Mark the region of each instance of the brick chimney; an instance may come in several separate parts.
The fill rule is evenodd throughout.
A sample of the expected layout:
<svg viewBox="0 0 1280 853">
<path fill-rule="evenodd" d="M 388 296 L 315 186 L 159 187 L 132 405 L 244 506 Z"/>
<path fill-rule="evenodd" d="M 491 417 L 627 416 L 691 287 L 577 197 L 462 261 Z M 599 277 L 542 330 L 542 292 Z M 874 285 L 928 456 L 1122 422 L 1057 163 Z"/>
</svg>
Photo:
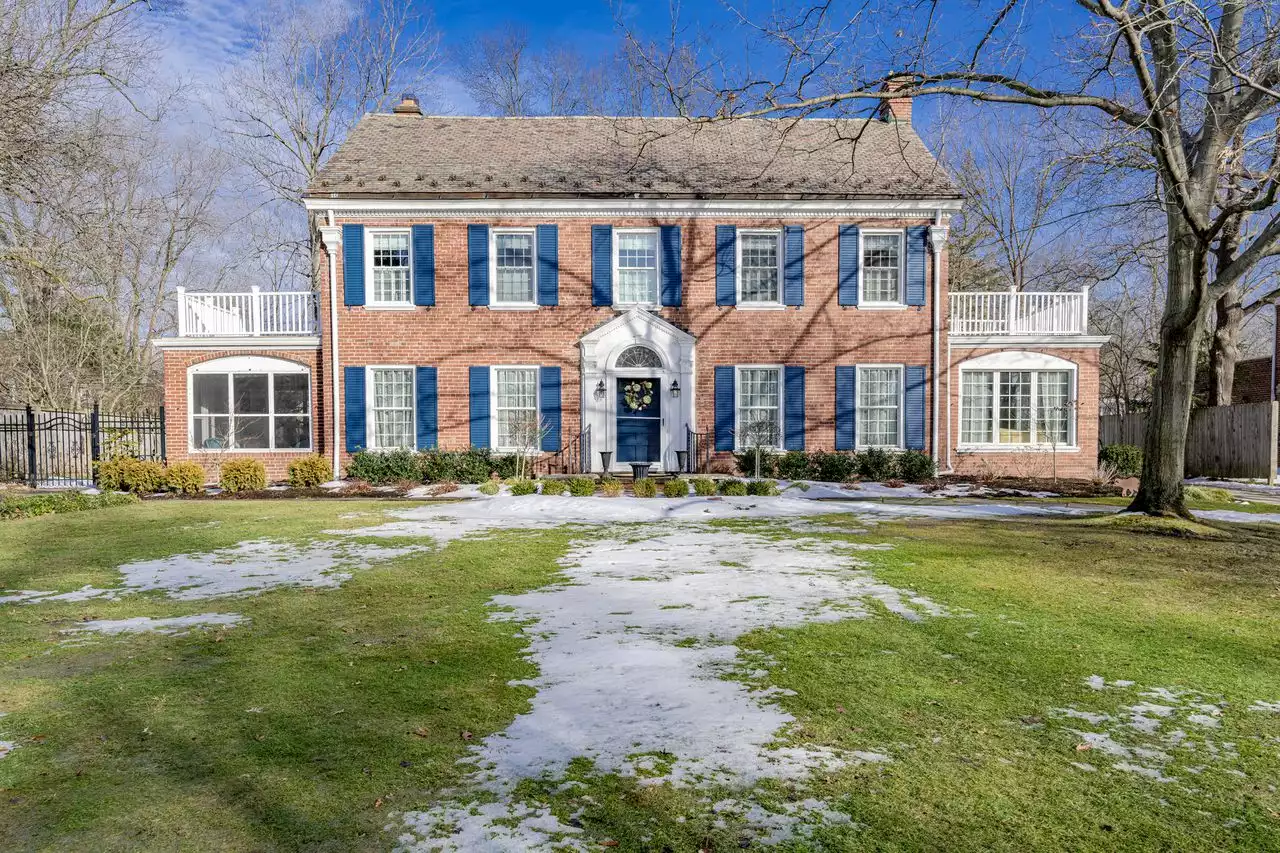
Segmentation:
<svg viewBox="0 0 1280 853">
<path fill-rule="evenodd" d="M 407 92 L 402 95 L 402 100 L 393 109 L 393 113 L 399 115 L 417 115 L 421 116 L 422 112 L 416 96 Z"/>
<path fill-rule="evenodd" d="M 907 96 L 882 100 L 879 105 L 878 116 L 882 121 L 893 122 L 900 122 L 910 125 L 912 113 L 912 98 Z M 909 76 L 889 76 L 880 89 L 885 92 L 896 92 L 911 85 L 912 81 Z"/>
</svg>

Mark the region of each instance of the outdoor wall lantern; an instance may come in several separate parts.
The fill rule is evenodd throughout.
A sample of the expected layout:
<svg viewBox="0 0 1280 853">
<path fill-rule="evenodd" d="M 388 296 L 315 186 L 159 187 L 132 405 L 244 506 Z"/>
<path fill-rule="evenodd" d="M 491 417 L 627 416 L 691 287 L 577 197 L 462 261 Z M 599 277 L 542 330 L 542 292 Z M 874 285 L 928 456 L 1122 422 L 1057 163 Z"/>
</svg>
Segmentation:
<svg viewBox="0 0 1280 853">
<path fill-rule="evenodd" d="M 596 398 L 602 398 L 606 392 L 606 384 L 603 378 L 598 381 L 598 382 L 595 388 L 595 394 Z"/>
<path fill-rule="evenodd" d="M 671 396 L 674 398 L 679 398 L 681 390 L 680 385 L 678 380 L 674 380 L 671 386 Z"/>
</svg>

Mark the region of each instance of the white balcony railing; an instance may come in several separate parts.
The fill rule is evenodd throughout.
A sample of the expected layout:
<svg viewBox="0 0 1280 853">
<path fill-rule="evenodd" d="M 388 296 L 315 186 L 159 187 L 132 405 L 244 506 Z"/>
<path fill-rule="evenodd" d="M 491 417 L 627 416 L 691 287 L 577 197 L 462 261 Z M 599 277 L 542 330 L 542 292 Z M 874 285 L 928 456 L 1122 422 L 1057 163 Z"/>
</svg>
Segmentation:
<svg viewBox="0 0 1280 853">
<path fill-rule="evenodd" d="M 310 291 L 262 292 L 254 286 L 250 292 L 232 293 L 190 293 L 181 288 L 177 288 L 178 308 L 178 337 L 237 337 L 315 335 L 317 328 L 315 299 Z"/>
<path fill-rule="evenodd" d="M 1004 292 L 950 293 L 950 335 L 955 336 L 1021 335 L 1084 335 L 1088 329 L 1088 286 L 1077 292 L 1019 292 L 1011 290 Z"/>
</svg>

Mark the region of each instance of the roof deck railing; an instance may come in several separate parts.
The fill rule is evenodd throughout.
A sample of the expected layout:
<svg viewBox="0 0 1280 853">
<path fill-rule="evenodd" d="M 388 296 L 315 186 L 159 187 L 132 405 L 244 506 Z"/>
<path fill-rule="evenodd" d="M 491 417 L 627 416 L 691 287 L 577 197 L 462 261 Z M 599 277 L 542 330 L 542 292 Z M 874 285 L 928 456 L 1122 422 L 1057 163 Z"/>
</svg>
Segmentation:
<svg viewBox="0 0 1280 853">
<path fill-rule="evenodd" d="M 1088 286 L 1077 292 L 1020 292 L 1013 289 L 1003 292 L 950 293 L 950 315 L 949 332 L 953 336 L 1048 335 L 1085 335 L 1088 330 Z"/>
<path fill-rule="evenodd" d="M 317 334 L 316 301 L 311 291 L 289 291 L 263 292 L 256 286 L 248 292 L 230 293 L 208 292 L 202 293 L 188 292 L 183 288 L 177 288 L 178 310 L 178 337 L 227 337 L 304 336 Z"/>
</svg>

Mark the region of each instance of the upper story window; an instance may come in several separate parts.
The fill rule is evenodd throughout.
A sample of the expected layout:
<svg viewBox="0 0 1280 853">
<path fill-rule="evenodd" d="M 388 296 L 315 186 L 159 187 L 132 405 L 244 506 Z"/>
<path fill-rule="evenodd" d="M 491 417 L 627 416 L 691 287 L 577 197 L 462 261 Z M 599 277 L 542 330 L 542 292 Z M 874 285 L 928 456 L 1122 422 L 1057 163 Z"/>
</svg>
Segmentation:
<svg viewBox="0 0 1280 853">
<path fill-rule="evenodd" d="M 899 448 L 903 445 L 902 433 L 903 371 L 901 366 L 860 366 L 857 373 L 856 432 L 859 446 Z"/>
<path fill-rule="evenodd" d="M 406 230 L 385 231 L 371 230 L 369 243 L 372 290 L 370 305 L 411 305 L 410 276 L 410 232 Z"/>
<path fill-rule="evenodd" d="M 614 229 L 615 259 L 615 303 L 626 305 L 657 305 L 659 297 L 659 271 L 658 264 L 659 252 L 658 231 L 654 229 Z"/>
<path fill-rule="evenodd" d="M 304 450 L 311 446 L 310 375 L 306 368 L 283 360 L 254 357 L 231 357 L 197 365 L 190 370 L 190 445 L 192 449 L 281 450 Z"/>
<path fill-rule="evenodd" d="M 491 253 L 494 260 L 493 271 L 491 305 L 532 306 L 536 304 L 535 233 L 533 229 L 493 229 Z"/>
<path fill-rule="evenodd" d="M 780 448 L 782 443 L 782 369 L 778 367 L 738 367 L 736 386 L 737 390 L 735 442 L 738 449 L 747 449 L 756 447 L 771 448 Z"/>
<path fill-rule="evenodd" d="M 538 447 L 538 369 L 533 367 L 494 367 L 492 379 L 494 416 L 492 444 L 497 450 L 510 451 L 525 450 Z"/>
<path fill-rule="evenodd" d="M 781 304 L 781 231 L 739 231 L 739 256 L 738 304 Z"/>
<path fill-rule="evenodd" d="M 870 304 L 899 305 L 903 303 L 903 233 L 899 231 L 888 232 L 864 231 L 862 235 L 862 290 L 860 304 Z"/>
<path fill-rule="evenodd" d="M 413 448 L 415 444 L 414 375 L 413 368 L 404 367 L 370 368 L 368 409 L 371 414 L 369 425 L 369 447 L 376 449 L 392 449 Z"/>
</svg>

